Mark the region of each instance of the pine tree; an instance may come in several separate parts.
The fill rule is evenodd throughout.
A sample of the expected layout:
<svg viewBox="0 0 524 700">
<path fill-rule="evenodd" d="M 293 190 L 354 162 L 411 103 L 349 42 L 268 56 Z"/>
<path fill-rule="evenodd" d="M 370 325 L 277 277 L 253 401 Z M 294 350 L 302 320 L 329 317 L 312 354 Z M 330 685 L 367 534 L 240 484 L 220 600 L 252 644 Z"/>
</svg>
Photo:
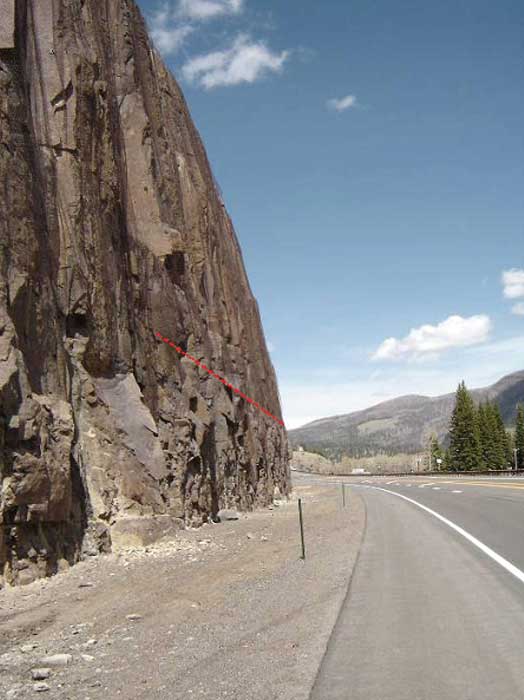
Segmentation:
<svg viewBox="0 0 524 700">
<path fill-rule="evenodd" d="M 492 433 L 488 405 L 483 403 L 481 403 L 478 408 L 477 416 L 478 422 L 481 463 L 480 468 L 484 470 L 490 469 L 491 459 L 492 461 L 491 449 Z"/>
<path fill-rule="evenodd" d="M 444 468 L 444 454 L 437 437 L 434 433 L 430 439 L 430 464 L 429 466 L 430 470 L 438 470 Z M 436 460 L 442 460 L 439 462 Z"/>
<path fill-rule="evenodd" d="M 524 469 L 524 407 L 520 403 L 517 410 L 517 415 L 515 437 L 515 447 L 517 450 L 517 465 L 519 469 Z"/>
<path fill-rule="evenodd" d="M 451 470 L 451 460 L 450 456 L 449 447 L 444 450 L 443 464 L 443 468 L 446 472 Z"/>
<path fill-rule="evenodd" d="M 506 448 L 506 465 L 503 469 L 513 469 L 514 463 L 515 461 L 513 457 L 513 449 L 514 445 L 513 436 L 509 430 L 505 430 L 506 438 L 505 444 Z"/>
<path fill-rule="evenodd" d="M 510 464 L 509 468 L 514 469 L 515 467 L 515 458 L 514 454 L 515 442 L 515 436 L 514 431 L 508 430 L 506 431 L 507 437 L 508 447 L 508 451 L 511 457 Z"/>
<path fill-rule="evenodd" d="M 498 404 L 492 404 L 492 409 L 494 437 L 496 444 L 497 455 L 496 460 L 497 466 L 494 468 L 507 469 L 511 467 L 511 450 L 509 440 Z"/>
<path fill-rule="evenodd" d="M 494 403 L 486 403 L 479 406 L 478 413 L 479 435 L 483 468 L 492 470 L 501 469 L 507 469 L 510 463 L 511 451 L 508 437 L 498 405 Z"/>
<path fill-rule="evenodd" d="M 464 471 L 477 470 L 482 464 L 477 411 L 471 395 L 462 381 L 457 390 L 455 405 L 451 420 L 450 429 L 449 462 L 449 467 L 454 471 Z"/>
</svg>

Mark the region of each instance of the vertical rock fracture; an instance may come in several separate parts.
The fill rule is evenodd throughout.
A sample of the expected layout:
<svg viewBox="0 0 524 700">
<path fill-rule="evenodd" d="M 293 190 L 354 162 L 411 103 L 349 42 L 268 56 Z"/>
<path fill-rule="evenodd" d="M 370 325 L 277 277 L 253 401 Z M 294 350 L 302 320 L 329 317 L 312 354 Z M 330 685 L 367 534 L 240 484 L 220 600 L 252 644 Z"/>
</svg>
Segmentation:
<svg viewBox="0 0 524 700">
<path fill-rule="evenodd" d="M 213 518 L 222 507 L 245 509 L 270 503 L 275 491 L 289 492 L 288 449 L 285 430 L 155 337 L 155 330 L 163 333 L 281 418 L 276 377 L 267 351 L 257 306 L 249 286 L 235 233 L 215 184 L 204 149 L 178 85 L 151 44 L 143 20 L 133 0 L 0 0 L 0 482 L 0 582 L 23 583 L 71 564 L 83 556 L 109 550 L 119 536 L 148 522 L 163 531 L 174 523 L 199 524 Z"/>
</svg>

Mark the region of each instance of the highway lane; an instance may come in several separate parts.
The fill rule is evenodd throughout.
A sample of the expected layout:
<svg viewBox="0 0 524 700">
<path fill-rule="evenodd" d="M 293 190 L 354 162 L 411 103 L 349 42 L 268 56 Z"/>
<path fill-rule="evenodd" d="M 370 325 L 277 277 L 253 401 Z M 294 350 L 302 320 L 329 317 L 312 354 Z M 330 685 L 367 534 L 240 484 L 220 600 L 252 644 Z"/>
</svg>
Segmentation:
<svg viewBox="0 0 524 700">
<path fill-rule="evenodd" d="M 400 479 L 392 483 L 386 479 L 376 486 L 396 492 L 413 499 L 434 510 L 469 532 L 524 571 L 524 483 L 520 482 L 478 480 L 437 478 L 439 479 Z"/>
<path fill-rule="evenodd" d="M 365 484 L 354 487 L 364 499 L 367 507 L 367 530 L 356 569 L 310 700 L 515 700 L 524 697 L 524 584 L 456 532 L 428 513 L 395 495 Z M 524 564 L 524 487 L 513 484 L 508 490 L 454 482 L 445 485 L 442 480 L 400 479 L 391 484 L 373 482 L 377 486 L 407 496 L 434 510 L 463 528 L 518 566 Z"/>
</svg>

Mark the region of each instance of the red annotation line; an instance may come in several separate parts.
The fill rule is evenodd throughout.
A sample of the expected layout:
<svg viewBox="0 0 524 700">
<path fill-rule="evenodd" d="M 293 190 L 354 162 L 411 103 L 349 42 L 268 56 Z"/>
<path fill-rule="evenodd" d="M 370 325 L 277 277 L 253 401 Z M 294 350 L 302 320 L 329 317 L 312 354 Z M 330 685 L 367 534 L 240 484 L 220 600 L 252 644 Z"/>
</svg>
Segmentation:
<svg viewBox="0 0 524 700">
<path fill-rule="evenodd" d="M 218 380 L 228 388 L 230 388 L 233 392 L 258 409 L 266 415 L 281 425 L 285 427 L 284 422 L 275 416 L 271 414 L 268 410 L 261 406 L 255 401 L 246 395 L 237 388 L 233 387 L 230 383 L 198 360 L 187 353 L 174 343 L 157 331 L 155 336 L 175 350 L 181 355 L 188 358 L 190 360 L 196 365 Z"/>
</svg>

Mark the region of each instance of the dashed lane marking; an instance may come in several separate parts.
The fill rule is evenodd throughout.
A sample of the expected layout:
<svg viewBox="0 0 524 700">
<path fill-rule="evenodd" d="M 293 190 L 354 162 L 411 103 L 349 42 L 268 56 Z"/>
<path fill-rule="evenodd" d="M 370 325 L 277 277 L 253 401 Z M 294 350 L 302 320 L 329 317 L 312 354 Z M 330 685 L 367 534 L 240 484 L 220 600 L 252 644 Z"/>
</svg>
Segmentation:
<svg viewBox="0 0 524 700">
<path fill-rule="evenodd" d="M 524 490 L 524 484 L 495 483 L 480 482 L 468 481 L 461 479 L 459 484 L 466 486 L 470 486 L 490 488 L 508 489 L 517 490 Z M 444 481 L 440 483 L 451 484 L 456 484 L 456 481 Z"/>
<path fill-rule="evenodd" d="M 446 525 L 472 544 L 522 583 L 524 583 L 524 572 L 464 529 L 450 520 L 433 510 L 415 500 L 397 492 L 379 487 L 375 487 L 375 489 L 384 492 L 405 500 L 428 513 Z"/>
</svg>

